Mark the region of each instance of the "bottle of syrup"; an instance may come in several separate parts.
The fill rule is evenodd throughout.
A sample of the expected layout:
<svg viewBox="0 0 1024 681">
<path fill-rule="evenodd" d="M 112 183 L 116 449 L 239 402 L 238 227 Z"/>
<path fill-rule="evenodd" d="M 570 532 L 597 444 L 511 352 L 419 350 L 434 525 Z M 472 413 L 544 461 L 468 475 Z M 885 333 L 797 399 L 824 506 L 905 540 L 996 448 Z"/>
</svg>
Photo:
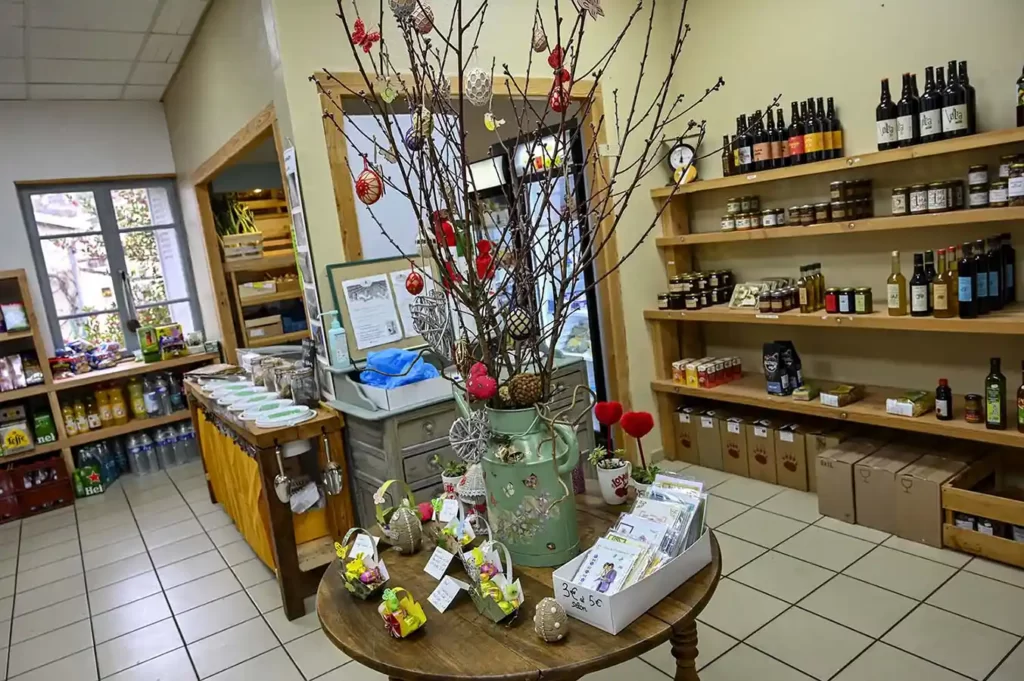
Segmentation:
<svg viewBox="0 0 1024 681">
<path fill-rule="evenodd" d="M 936 412 L 936 419 L 945 421 L 952 420 L 953 416 L 952 392 L 949 387 L 947 378 L 940 378 L 938 387 L 937 387 L 935 396 L 936 404 L 935 408 Z"/>
<path fill-rule="evenodd" d="M 900 271 L 900 256 L 899 251 L 892 251 L 891 273 L 887 281 L 887 307 L 889 316 L 905 316 L 907 313 L 907 303 L 906 280 Z"/>
</svg>

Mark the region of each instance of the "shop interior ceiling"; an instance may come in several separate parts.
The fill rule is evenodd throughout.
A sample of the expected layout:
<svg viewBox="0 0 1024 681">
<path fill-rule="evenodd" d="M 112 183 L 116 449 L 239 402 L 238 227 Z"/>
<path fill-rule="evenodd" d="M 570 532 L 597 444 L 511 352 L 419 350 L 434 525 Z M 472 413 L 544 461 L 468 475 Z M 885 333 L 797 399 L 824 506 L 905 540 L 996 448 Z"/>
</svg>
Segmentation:
<svg viewBox="0 0 1024 681">
<path fill-rule="evenodd" d="M 194 32 L 212 0 L 0 0 L 0 100 L 159 100 L 183 57 Z"/>
</svg>

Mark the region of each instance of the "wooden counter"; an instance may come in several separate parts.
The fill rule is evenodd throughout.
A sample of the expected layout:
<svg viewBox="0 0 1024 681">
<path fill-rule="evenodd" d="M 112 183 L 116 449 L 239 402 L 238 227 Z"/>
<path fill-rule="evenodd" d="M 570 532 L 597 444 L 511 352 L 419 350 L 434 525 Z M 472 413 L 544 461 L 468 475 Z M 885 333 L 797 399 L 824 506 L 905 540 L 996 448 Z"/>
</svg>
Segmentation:
<svg viewBox="0 0 1024 681">
<path fill-rule="evenodd" d="M 338 412 L 322 407 L 314 419 L 294 426 L 274 429 L 257 428 L 250 422 L 244 422 L 200 392 L 193 381 L 186 380 L 185 385 L 212 502 L 221 504 L 252 549 L 276 573 L 286 616 L 291 620 L 305 615 L 303 599 L 315 593 L 324 569 L 334 558 L 333 542 L 341 540 L 354 521 L 351 487 L 341 434 L 342 420 Z M 332 458 L 343 469 L 344 489 L 341 495 L 326 497 L 327 507 L 294 515 L 288 505 L 280 502 L 274 490 L 274 480 L 279 472 L 277 450 L 289 442 L 311 439 L 313 453 L 286 460 L 286 467 L 300 466 L 316 480 L 328 461 L 328 446 Z"/>
</svg>

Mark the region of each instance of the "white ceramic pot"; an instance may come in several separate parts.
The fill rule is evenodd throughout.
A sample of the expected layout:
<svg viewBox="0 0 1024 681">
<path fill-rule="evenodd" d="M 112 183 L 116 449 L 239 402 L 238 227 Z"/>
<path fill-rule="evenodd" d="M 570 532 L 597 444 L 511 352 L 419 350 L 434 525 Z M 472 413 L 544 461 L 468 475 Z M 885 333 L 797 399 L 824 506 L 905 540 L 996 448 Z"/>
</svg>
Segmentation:
<svg viewBox="0 0 1024 681">
<path fill-rule="evenodd" d="M 622 461 L 620 466 L 610 469 L 596 466 L 601 494 L 605 502 L 610 505 L 624 504 L 627 500 L 631 471 L 631 462 Z"/>
<path fill-rule="evenodd" d="M 629 482 L 631 487 L 635 490 L 637 497 L 643 496 L 650 486 L 649 484 L 638 483 L 635 479 L 630 478 Z"/>
<path fill-rule="evenodd" d="M 457 499 L 457 485 L 463 476 L 447 476 L 442 474 L 441 478 L 443 486 L 443 496 L 448 498 Z"/>
</svg>

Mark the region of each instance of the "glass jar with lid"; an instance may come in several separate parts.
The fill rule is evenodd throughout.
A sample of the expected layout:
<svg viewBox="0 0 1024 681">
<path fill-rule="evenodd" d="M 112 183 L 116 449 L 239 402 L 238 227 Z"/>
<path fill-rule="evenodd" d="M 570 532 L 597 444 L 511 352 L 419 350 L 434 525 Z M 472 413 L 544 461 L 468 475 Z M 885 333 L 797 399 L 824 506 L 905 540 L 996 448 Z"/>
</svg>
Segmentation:
<svg viewBox="0 0 1024 681">
<path fill-rule="evenodd" d="M 1024 206 L 1024 162 L 1014 162 L 1010 168 L 1010 174 L 1008 180 L 1008 200 L 1009 206 Z"/>
<path fill-rule="evenodd" d="M 290 382 L 291 386 L 292 398 L 296 404 L 305 406 L 316 409 L 319 404 L 319 394 L 313 369 L 306 367 L 300 367 L 294 369 L 291 374 Z"/>
<path fill-rule="evenodd" d="M 1008 206 L 1008 180 L 1004 179 L 1000 179 L 992 181 L 989 187 L 989 207 L 1004 207 Z"/>
</svg>

